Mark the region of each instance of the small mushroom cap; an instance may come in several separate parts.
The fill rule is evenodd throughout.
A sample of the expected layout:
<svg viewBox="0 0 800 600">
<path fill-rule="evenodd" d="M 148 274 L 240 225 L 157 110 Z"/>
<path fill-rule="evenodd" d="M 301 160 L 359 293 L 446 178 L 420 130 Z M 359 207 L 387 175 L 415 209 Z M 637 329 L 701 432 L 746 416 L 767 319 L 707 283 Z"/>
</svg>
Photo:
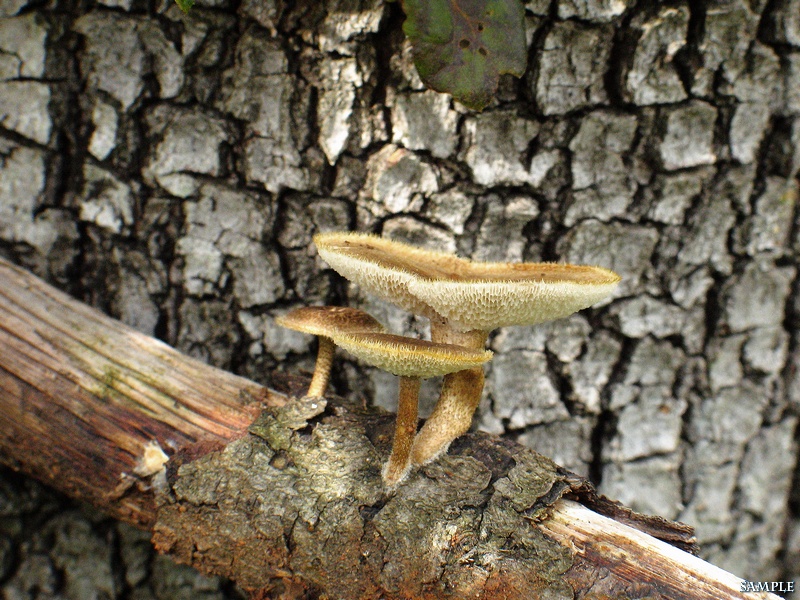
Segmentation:
<svg viewBox="0 0 800 600">
<path fill-rule="evenodd" d="M 371 292 L 412 312 L 431 318 L 437 316 L 444 318 L 456 329 L 463 331 L 476 330 L 488 331 L 497 327 L 511 325 L 532 325 L 566 316 L 592 305 L 610 295 L 621 279 L 615 272 L 599 267 L 551 263 L 494 263 L 474 262 L 445 253 L 426 250 L 370 235 L 344 232 L 319 234 L 314 239 L 321 257 L 342 275 Z"/>
<path fill-rule="evenodd" d="M 280 326 L 305 333 L 319 336 L 332 337 L 337 334 L 346 333 L 373 332 L 377 333 L 385 331 L 384 326 L 369 314 L 361 310 L 349 307 L 327 306 L 299 307 L 286 314 L 275 318 L 275 322 Z"/>
<path fill-rule="evenodd" d="M 490 360 L 492 356 L 492 351 L 468 349 L 457 345 L 436 343 L 424 340 L 383 333 L 338 334 L 333 340 L 337 345 L 367 363 L 399 376 L 426 378 L 447 374 L 478 366 Z"/>
</svg>

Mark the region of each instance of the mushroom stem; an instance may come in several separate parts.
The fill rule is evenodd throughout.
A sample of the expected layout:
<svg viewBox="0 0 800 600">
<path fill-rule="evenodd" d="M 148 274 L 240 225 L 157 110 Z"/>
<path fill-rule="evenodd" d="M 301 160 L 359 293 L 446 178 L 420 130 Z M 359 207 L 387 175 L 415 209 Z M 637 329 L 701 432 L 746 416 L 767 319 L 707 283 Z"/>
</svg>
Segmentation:
<svg viewBox="0 0 800 600">
<path fill-rule="evenodd" d="M 420 377 L 400 377 L 397 419 L 391 455 L 382 472 L 384 481 L 389 487 L 393 487 L 404 479 L 410 468 L 409 458 L 417 427 L 418 415 L 418 398 L 420 386 Z"/>
<path fill-rule="evenodd" d="M 411 465 L 419 466 L 430 462 L 445 452 L 453 440 L 467 432 L 471 425 L 473 415 L 480 401 L 484 382 L 483 367 L 475 367 L 444 376 L 440 397 L 433 412 L 427 420 L 414 441 L 411 451 Z"/>
<path fill-rule="evenodd" d="M 326 336 L 318 336 L 318 350 L 317 359 L 313 376 L 307 394 L 308 397 L 323 397 L 327 388 L 335 349 L 335 345 L 332 339 Z"/>
<path fill-rule="evenodd" d="M 431 334 L 431 341 L 439 343 L 446 343 L 460 346 L 471 349 L 478 349 L 482 350 L 485 346 L 489 332 L 476 329 L 463 332 L 455 330 L 449 323 L 440 317 L 432 317 L 430 320 Z"/>
<path fill-rule="evenodd" d="M 484 383 L 483 367 L 474 367 L 445 375 L 439 399 L 432 413 L 428 418 L 414 441 L 411 451 L 411 465 L 418 466 L 430 462 L 446 451 L 452 441 L 469 430 L 474 413 L 480 401 Z M 473 349 L 483 349 L 489 332 L 478 330 L 459 332 L 455 330 L 443 319 L 431 318 L 431 338 L 433 342 L 454 344 Z"/>
</svg>

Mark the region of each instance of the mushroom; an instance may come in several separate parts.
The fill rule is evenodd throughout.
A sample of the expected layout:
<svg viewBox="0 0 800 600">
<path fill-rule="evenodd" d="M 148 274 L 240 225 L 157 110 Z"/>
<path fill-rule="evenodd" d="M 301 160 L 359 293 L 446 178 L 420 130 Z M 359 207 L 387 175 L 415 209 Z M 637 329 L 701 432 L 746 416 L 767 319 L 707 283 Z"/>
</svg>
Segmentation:
<svg viewBox="0 0 800 600">
<path fill-rule="evenodd" d="M 470 349 L 450 344 L 439 343 L 384 333 L 335 334 L 334 341 L 339 346 L 365 362 L 400 377 L 397 418 L 391 454 L 382 472 L 383 479 L 389 487 L 394 487 L 404 479 L 411 466 L 409 459 L 417 426 L 418 397 L 421 379 L 447 374 L 481 365 L 491 358 L 492 352 L 479 349 Z"/>
<path fill-rule="evenodd" d="M 384 326 L 366 312 L 354 308 L 331 306 L 300 307 L 282 316 L 276 317 L 275 322 L 282 327 L 318 336 L 318 353 L 313 376 L 306 397 L 323 397 L 328 384 L 335 346 L 333 336 L 337 334 L 367 332 L 379 333 L 385 330 Z"/>
<path fill-rule="evenodd" d="M 313 238 L 320 255 L 334 270 L 368 291 L 405 309 L 431 319 L 431 341 L 482 349 L 491 330 L 507 325 L 532 325 L 564 317 L 606 298 L 615 288 L 621 279 L 615 272 L 599 267 L 551 263 L 493 263 L 475 262 L 442 252 L 426 250 L 372 235 L 348 232 L 320 233 Z M 475 367 L 445 376 L 440 397 L 434 410 L 413 442 L 411 464 L 418 465 L 431 461 L 447 449 L 451 441 L 467 431 L 480 399 L 484 381 L 483 368 Z"/>
</svg>

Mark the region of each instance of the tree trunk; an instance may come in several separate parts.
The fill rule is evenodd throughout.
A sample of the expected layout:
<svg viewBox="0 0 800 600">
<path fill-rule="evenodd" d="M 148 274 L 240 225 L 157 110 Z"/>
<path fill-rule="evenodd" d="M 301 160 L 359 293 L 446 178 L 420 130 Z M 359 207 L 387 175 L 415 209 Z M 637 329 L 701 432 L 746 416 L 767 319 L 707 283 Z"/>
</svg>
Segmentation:
<svg viewBox="0 0 800 600">
<path fill-rule="evenodd" d="M 310 237 L 316 230 L 367 230 L 485 260 L 562 260 L 608 266 L 625 277 L 618 293 L 608 304 L 545 327 L 500 330 L 489 341 L 495 352 L 477 425 L 528 445 L 597 483 L 601 491 L 637 509 L 693 524 L 705 559 L 749 579 L 789 581 L 800 572 L 796 427 L 800 382 L 797 201 L 800 154 L 800 5 L 797 0 L 656 3 L 558 0 L 527 2 L 530 64 L 523 80 L 503 79 L 496 103 L 477 115 L 420 86 L 402 35 L 400 6 L 375 0 L 304 3 L 202 0 L 187 17 L 167 0 L 102 0 L 98 3 L 5 1 L 0 6 L 0 115 L 0 252 L 69 293 L 198 359 L 268 385 L 274 371 L 311 369 L 313 340 L 275 327 L 272 316 L 304 304 L 342 303 L 369 309 L 396 333 L 425 334 L 427 324 L 348 287 L 317 259 Z M 8 473 L 0 541 L 0 584 L 7 595 L 88 597 L 90 588 L 111 598 L 235 594 L 185 574 L 166 577 L 164 564 L 147 557 L 136 533 L 74 510 L 58 510 L 53 495 Z M 331 390 L 356 402 L 364 399 L 394 410 L 394 380 L 340 357 Z M 430 381 L 421 390 L 429 411 L 438 382 Z M 92 562 L 69 551 L 78 542 Z"/>
</svg>

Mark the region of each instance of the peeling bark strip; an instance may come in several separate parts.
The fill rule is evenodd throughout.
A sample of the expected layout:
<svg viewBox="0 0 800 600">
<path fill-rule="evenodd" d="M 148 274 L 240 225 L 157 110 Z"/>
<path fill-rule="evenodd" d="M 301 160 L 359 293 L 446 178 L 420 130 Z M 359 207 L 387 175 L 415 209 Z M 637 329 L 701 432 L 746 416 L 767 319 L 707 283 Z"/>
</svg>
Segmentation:
<svg viewBox="0 0 800 600">
<path fill-rule="evenodd" d="M 139 481 L 134 472 L 146 474 L 145 451 L 155 443 L 168 454 L 200 440 L 228 441 L 244 434 L 262 401 L 271 401 L 265 388 L 247 380 L 213 368 L 183 355 L 159 341 L 139 333 L 66 295 L 0 258 L 0 460 L 78 498 L 104 508 L 115 517 L 141 526 L 151 526 L 154 515 L 151 495 L 132 487 Z"/>
<path fill-rule="evenodd" d="M 756 595 L 741 592 L 743 580 L 711 564 L 624 524 L 598 514 L 573 501 L 562 499 L 556 502 L 549 518 L 537 524 L 540 530 L 550 537 L 572 548 L 578 558 L 573 566 L 576 572 L 587 568 L 579 563 L 585 561 L 593 572 L 604 568 L 612 572 L 618 584 L 638 586 L 649 584 L 660 594 L 673 600 L 694 600 L 700 598 L 746 599 L 755 598 L 778 598 L 773 594 Z M 603 593 L 615 597 L 619 596 L 608 589 L 602 577 L 598 577 L 590 589 L 593 594 Z"/>
<path fill-rule="evenodd" d="M 391 443 L 392 415 L 320 399 L 298 400 L 278 406 L 282 397 L 252 383 L 195 361 L 76 302 L 18 268 L 0 262 L 0 460 L 125 519 L 152 528 L 156 548 L 203 571 L 230 576 L 242 586 L 266 594 L 290 586 L 334 598 L 596 598 L 597 588 L 616 598 L 691 597 L 698 578 L 685 572 L 677 583 L 651 575 L 666 570 L 684 554 L 622 524 L 595 531 L 582 525 L 607 521 L 585 508 L 592 517 L 574 528 L 560 502 L 565 497 L 584 498 L 646 528 L 689 543 L 687 528 L 634 514 L 596 497 L 588 484 L 530 449 L 483 434 L 468 435 L 454 443 L 450 453 L 415 473 L 396 493 L 386 495 L 379 470 Z M 179 450 L 167 464 L 166 487 L 132 486 L 133 474 L 151 441 Z M 254 413 L 248 402 L 256 398 L 272 405 L 244 432 Z M 629 560 L 603 540 L 610 530 Z M 733 577 L 707 568 L 724 582 Z"/>
</svg>

